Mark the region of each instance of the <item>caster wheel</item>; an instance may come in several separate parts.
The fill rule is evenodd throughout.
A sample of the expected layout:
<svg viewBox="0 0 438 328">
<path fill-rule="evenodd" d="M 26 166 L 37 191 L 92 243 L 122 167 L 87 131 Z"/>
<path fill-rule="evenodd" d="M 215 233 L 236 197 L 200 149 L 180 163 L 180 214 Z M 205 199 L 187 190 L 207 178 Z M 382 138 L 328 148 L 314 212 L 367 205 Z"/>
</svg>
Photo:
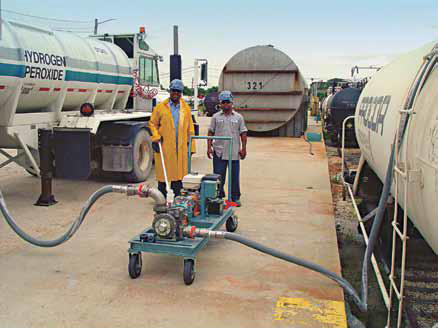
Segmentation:
<svg viewBox="0 0 438 328">
<path fill-rule="evenodd" d="M 134 279 L 138 278 L 140 276 L 142 267 L 142 260 L 141 253 L 135 253 L 133 254 L 129 254 L 129 260 L 128 271 L 131 278 Z"/>
<path fill-rule="evenodd" d="M 186 285 L 191 285 L 193 282 L 195 278 L 194 262 L 195 261 L 191 259 L 188 259 L 184 260 L 184 270 L 183 274 L 184 282 Z"/>
<path fill-rule="evenodd" d="M 236 230 L 238 226 L 238 217 L 235 215 L 233 215 L 227 219 L 226 224 L 226 229 L 228 232 L 232 232 L 236 231 Z"/>
</svg>

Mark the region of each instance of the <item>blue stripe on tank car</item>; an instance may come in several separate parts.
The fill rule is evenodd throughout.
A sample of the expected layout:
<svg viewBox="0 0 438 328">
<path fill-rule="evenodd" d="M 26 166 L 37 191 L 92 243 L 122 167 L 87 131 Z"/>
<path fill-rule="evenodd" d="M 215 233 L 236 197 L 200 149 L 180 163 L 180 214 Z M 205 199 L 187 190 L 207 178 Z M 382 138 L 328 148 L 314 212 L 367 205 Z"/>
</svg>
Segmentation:
<svg viewBox="0 0 438 328">
<path fill-rule="evenodd" d="M 0 63 L 0 76 L 9 76 L 23 78 L 25 75 L 25 66 L 23 65 L 12 64 Z"/>
<path fill-rule="evenodd" d="M 116 76 L 103 74 L 90 73 L 74 71 L 66 70 L 65 81 L 76 81 L 85 82 L 98 83 L 117 84 L 121 84 L 132 85 L 133 82 L 133 78 L 129 77 Z"/>
</svg>

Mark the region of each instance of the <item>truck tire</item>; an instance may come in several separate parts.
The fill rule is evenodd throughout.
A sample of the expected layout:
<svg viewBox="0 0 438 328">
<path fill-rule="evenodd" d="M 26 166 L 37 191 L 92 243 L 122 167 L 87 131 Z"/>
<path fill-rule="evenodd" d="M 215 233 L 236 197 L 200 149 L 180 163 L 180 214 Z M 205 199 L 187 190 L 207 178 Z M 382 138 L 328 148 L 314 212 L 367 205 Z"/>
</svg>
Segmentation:
<svg viewBox="0 0 438 328">
<path fill-rule="evenodd" d="M 125 179 L 129 182 L 141 182 L 146 180 L 150 173 L 152 168 L 153 153 L 151 140 L 150 135 L 146 129 L 140 129 L 133 138 L 132 146 L 133 145 L 132 151 L 133 151 L 132 157 L 133 159 L 133 169 L 130 173 L 126 174 Z"/>
</svg>

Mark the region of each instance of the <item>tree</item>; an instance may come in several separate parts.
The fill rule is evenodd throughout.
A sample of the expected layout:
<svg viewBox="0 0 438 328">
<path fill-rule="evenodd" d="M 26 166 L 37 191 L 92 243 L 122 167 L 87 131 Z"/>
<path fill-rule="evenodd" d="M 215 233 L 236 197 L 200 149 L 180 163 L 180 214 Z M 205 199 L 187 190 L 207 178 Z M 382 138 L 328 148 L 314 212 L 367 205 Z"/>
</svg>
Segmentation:
<svg viewBox="0 0 438 328">
<path fill-rule="evenodd" d="M 188 86 L 184 86 L 183 93 L 183 95 L 188 96 L 193 96 L 194 92 L 195 91 L 191 88 L 186 87 Z"/>
<path fill-rule="evenodd" d="M 214 86 L 209 88 L 206 90 L 206 93 L 209 94 L 213 92 L 218 92 L 218 86 Z"/>
<path fill-rule="evenodd" d="M 218 90 L 218 86 L 214 86 L 207 89 L 200 87 L 198 89 L 198 95 L 206 96 L 213 92 L 217 92 Z M 188 96 L 193 96 L 194 94 L 194 89 L 186 86 L 184 86 L 183 95 Z"/>
</svg>

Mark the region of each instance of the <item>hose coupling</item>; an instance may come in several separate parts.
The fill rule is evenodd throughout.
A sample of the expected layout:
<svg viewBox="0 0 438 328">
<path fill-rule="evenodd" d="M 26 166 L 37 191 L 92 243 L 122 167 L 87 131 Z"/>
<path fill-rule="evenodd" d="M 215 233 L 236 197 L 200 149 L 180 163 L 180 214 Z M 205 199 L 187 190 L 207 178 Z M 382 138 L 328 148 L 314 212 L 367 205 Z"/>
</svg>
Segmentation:
<svg viewBox="0 0 438 328">
<path fill-rule="evenodd" d="M 221 231 L 215 231 L 203 228 L 198 228 L 195 226 L 188 226 L 183 229 L 183 235 L 186 237 L 192 238 L 199 237 L 208 237 L 218 239 L 224 239 L 225 235 L 225 232 Z"/>
<path fill-rule="evenodd" d="M 133 185 L 113 185 L 112 187 L 112 191 L 116 193 L 120 193 L 125 194 L 128 196 L 130 196 L 137 195 L 137 191 L 138 191 L 137 187 Z"/>
</svg>

